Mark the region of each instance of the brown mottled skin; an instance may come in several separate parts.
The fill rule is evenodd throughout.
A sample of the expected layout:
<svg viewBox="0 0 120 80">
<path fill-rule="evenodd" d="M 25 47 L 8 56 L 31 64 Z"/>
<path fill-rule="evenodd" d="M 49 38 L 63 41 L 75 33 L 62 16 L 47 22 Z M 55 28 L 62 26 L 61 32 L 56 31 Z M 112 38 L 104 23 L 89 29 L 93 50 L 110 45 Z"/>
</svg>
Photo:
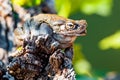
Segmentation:
<svg viewBox="0 0 120 80">
<path fill-rule="evenodd" d="M 72 49 L 72 45 L 75 40 L 78 36 L 82 36 L 86 35 L 86 30 L 87 22 L 84 20 L 75 20 L 69 19 L 53 14 L 41 14 L 37 15 L 33 17 L 32 16 L 29 20 L 28 19 L 24 25 L 23 30 L 19 28 L 18 27 L 15 31 L 16 40 L 18 41 L 17 45 L 21 41 L 20 45 L 23 41 L 22 40 L 26 38 L 26 36 L 32 37 L 33 36 L 38 36 L 42 34 L 45 35 L 52 36 L 52 38 L 60 43 L 57 47 L 61 49 L 65 49 L 65 52 L 69 54 L 69 53 L 73 52 Z"/>
</svg>

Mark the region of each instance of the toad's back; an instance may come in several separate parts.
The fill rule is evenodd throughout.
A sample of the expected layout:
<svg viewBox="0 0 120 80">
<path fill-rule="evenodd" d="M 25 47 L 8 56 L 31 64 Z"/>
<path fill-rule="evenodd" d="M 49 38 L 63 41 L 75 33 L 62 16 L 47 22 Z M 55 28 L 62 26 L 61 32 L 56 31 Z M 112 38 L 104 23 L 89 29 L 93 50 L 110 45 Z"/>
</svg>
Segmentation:
<svg viewBox="0 0 120 80">
<path fill-rule="evenodd" d="M 66 21 L 71 19 L 67 19 L 63 17 L 59 16 L 55 14 L 40 14 L 38 15 L 33 17 L 35 21 L 45 21 L 49 23 L 51 23 L 58 20 L 61 20 Z"/>
</svg>

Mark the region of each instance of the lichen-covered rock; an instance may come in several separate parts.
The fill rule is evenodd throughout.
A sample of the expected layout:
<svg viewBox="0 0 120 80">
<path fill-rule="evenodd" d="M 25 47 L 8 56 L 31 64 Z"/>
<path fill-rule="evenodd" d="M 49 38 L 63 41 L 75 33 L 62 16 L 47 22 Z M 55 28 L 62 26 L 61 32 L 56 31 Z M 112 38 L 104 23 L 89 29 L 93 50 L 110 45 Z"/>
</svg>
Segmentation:
<svg viewBox="0 0 120 80">
<path fill-rule="evenodd" d="M 43 73 L 45 68 L 48 63 L 50 54 L 48 54 L 44 51 L 46 50 L 42 50 L 41 46 L 37 46 L 35 42 L 36 38 L 37 39 L 34 35 L 32 38 L 26 39 L 24 41 L 23 46 L 21 50 L 16 52 L 12 57 L 14 57 L 11 60 L 11 61 L 7 67 L 8 72 L 12 75 L 17 79 L 22 79 L 26 80 L 35 79 Z"/>
<path fill-rule="evenodd" d="M 14 57 L 10 63 L 7 67 L 8 72 L 12 75 L 17 79 L 23 79 L 27 80 L 34 79 L 41 75 L 42 73 L 43 72 L 44 72 L 45 67 L 48 63 L 48 61 L 49 57 L 45 55 L 48 55 L 44 53 L 37 54 L 39 55 L 28 53 L 26 53 L 20 56 Z"/>
<path fill-rule="evenodd" d="M 22 50 L 17 52 L 19 53 L 14 54 L 14 55 L 9 64 L 7 67 L 8 72 L 13 76 L 15 77 L 15 79 L 32 80 L 36 79 L 41 80 L 58 80 L 59 78 L 63 80 L 75 80 L 75 75 L 74 71 L 72 67 L 72 63 L 71 59 L 67 58 L 65 53 L 62 49 L 58 49 L 56 50 L 52 53 L 48 54 L 48 52 L 42 47 L 46 47 L 42 45 L 38 46 L 37 46 L 35 42 L 36 40 L 36 38 L 31 38 L 33 39 L 29 39 L 26 41 L 24 41 L 24 45 L 22 49 L 20 49 Z"/>
</svg>

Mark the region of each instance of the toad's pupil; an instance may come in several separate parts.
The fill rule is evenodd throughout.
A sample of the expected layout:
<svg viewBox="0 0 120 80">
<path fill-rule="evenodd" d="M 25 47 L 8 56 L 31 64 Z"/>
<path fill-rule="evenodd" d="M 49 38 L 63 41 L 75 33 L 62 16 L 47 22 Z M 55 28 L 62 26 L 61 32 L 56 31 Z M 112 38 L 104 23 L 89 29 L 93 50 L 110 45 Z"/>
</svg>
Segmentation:
<svg viewBox="0 0 120 80">
<path fill-rule="evenodd" d="M 72 24 L 68 24 L 68 26 L 72 27 L 74 25 Z"/>
<path fill-rule="evenodd" d="M 67 24 L 68 28 L 73 28 L 75 26 L 71 23 Z"/>
</svg>

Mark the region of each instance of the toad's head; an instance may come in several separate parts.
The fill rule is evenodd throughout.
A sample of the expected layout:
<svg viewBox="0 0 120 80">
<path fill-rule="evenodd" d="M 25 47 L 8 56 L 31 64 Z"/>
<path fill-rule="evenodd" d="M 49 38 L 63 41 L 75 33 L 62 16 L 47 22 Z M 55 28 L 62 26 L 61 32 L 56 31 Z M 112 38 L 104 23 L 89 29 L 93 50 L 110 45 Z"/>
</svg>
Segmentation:
<svg viewBox="0 0 120 80">
<path fill-rule="evenodd" d="M 61 20 L 59 20 L 54 22 L 53 23 L 53 30 L 55 33 L 62 34 L 68 36 L 82 36 L 86 35 L 87 31 L 86 29 L 87 23 L 85 20 L 74 20 L 76 21 L 70 20 L 65 21 Z"/>
</svg>

